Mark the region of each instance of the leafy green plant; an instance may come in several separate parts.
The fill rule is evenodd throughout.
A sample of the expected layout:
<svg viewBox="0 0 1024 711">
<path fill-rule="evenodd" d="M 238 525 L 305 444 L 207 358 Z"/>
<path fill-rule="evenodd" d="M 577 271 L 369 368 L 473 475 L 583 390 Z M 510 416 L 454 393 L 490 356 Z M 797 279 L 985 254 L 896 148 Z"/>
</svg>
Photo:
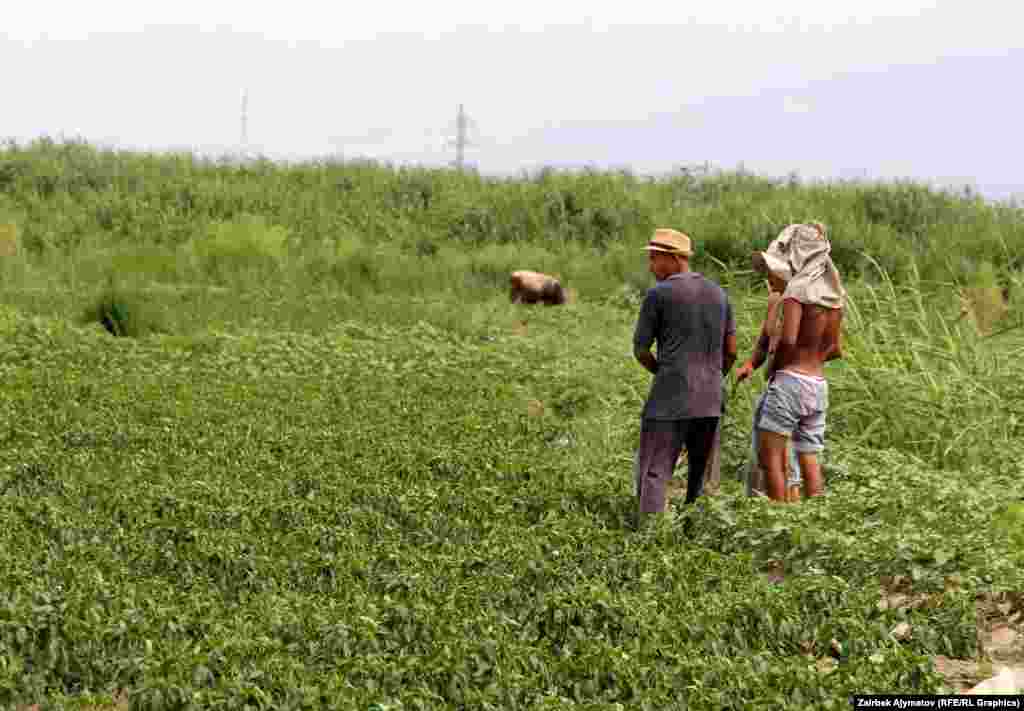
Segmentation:
<svg viewBox="0 0 1024 711">
<path fill-rule="evenodd" d="M 136 338 L 152 334 L 168 332 L 159 311 L 147 297 L 139 292 L 126 289 L 118 285 L 111 279 L 106 288 L 101 291 L 94 301 L 81 316 L 81 322 L 98 324 L 112 336 Z"/>
<path fill-rule="evenodd" d="M 1013 501 L 1002 506 L 993 519 L 994 530 L 997 535 L 1006 537 L 1015 554 L 1020 561 L 1024 564 L 1024 504 L 1020 501 Z"/>
<path fill-rule="evenodd" d="M 188 246 L 188 252 L 198 263 L 200 269 L 216 282 L 220 283 L 245 279 L 251 274 L 257 279 L 276 272 L 287 252 L 289 236 L 285 228 L 278 226 L 269 226 L 263 217 L 245 215 L 228 222 L 215 223 L 211 227 L 208 235 L 193 239 Z"/>
<path fill-rule="evenodd" d="M 870 222 L 856 186 L 807 185 L 699 170 L 650 181 L 613 173 L 549 171 L 509 181 L 443 171 L 403 173 L 370 163 L 234 166 L 182 156 L 142 156 L 45 142 L 3 150 L 0 201 L 16 216 L 25 253 L 21 277 L 0 282 L 0 498 L 0 706 L 176 708 L 542 708 L 843 709 L 853 692 L 935 693 L 944 687 L 931 659 L 977 654 L 977 598 L 1023 585 L 1019 535 L 1022 376 L 1015 306 L 990 336 L 958 319 L 958 289 L 1020 281 L 1009 256 L 1022 242 L 1018 213 L 957 198 L 876 196 Z M 742 260 L 788 222 L 812 215 L 829 222 L 849 289 L 843 359 L 826 366 L 831 390 L 824 497 L 785 507 L 746 497 L 732 475 L 745 464 L 758 381 L 733 386 L 723 431 L 721 493 L 687 507 L 674 500 L 661 525 L 633 532 L 633 461 L 649 374 L 633 361 L 630 345 L 639 297 L 651 283 L 641 247 L 650 225 L 673 225 L 692 233 L 699 248 L 694 263 L 726 284 L 736 313 L 741 353 L 749 353 L 766 306 L 763 289 Z M 559 274 L 581 297 L 563 308 L 536 309 L 508 304 L 507 272 L 522 266 Z M 485 230 L 459 242 L 447 230 L 474 206 L 487 216 Z M 113 339 L 94 325 L 105 315 L 120 333 L 142 335 L 150 315 L 176 334 Z M 976 226 L 981 241 L 948 241 L 964 223 Z M 97 295 L 83 329 L 79 316 L 84 293 Z M 903 622 L 912 632 L 896 640 L 891 631 Z"/>
</svg>

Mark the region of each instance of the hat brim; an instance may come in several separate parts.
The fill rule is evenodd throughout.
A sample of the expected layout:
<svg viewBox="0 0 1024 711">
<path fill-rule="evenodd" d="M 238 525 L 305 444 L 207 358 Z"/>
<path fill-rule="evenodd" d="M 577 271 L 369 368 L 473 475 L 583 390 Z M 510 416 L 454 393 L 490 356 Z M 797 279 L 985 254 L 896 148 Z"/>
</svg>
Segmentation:
<svg viewBox="0 0 1024 711">
<path fill-rule="evenodd" d="M 691 251 L 671 250 L 655 246 L 644 246 L 644 250 L 648 252 L 656 252 L 668 254 L 675 256 L 686 257 L 691 257 L 693 253 Z"/>
</svg>

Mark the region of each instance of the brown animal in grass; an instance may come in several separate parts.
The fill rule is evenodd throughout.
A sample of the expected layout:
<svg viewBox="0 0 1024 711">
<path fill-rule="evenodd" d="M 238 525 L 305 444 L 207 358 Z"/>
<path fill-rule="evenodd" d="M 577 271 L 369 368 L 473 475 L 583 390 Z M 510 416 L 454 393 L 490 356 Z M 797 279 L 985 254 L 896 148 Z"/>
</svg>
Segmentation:
<svg viewBox="0 0 1024 711">
<path fill-rule="evenodd" d="M 557 278 L 538 272 L 520 270 L 512 273 L 510 282 L 511 286 L 510 295 L 512 303 L 522 303 L 529 304 L 542 303 L 546 305 L 561 305 L 566 303 L 566 293 Z"/>
</svg>

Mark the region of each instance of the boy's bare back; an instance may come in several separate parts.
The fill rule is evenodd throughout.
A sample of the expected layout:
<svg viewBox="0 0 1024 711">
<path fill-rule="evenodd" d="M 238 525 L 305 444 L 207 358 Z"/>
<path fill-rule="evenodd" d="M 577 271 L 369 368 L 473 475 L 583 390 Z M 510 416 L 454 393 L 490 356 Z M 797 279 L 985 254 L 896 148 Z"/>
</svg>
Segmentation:
<svg viewBox="0 0 1024 711">
<path fill-rule="evenodd" d="M 823 366 L 826 361 L 841 357 L 840 335 L 843 310 L 826 308 L 818 305 L 801 304 L 793 299 L 786 299 L 783 304 L 784 316 L 783 334 L 776 348 L 773 370 L 788 370 L 823 377 Z M 800 321 L 796 327 L 790 324 L 794 320 Z M 795 327 L 795 340 L 791 334 Z M 791 338 L 785 338 L 788 332 Z"/>
</svg>

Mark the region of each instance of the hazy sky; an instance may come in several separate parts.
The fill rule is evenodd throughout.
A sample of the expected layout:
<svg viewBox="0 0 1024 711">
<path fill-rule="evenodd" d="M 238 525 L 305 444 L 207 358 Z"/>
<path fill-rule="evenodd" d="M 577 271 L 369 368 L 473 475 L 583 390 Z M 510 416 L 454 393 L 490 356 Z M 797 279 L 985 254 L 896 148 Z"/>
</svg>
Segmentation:
<svg viewBox="0 0 1024 711">
<path fill-rule="evenodd" d="M 1024 4 L 1014 0 L 775 0 L 691 0 L 687 2 L 464 2 L 254 3 L 185 0 L 158 4 L 107 0 L 93 3 L 44 1 L 10 4 L 0 25 L 0 136 L 24 141 L 41 135 L 77 137 L 106 145 L 159 150 L 186 149 L 221 154 L 240 149 L 243 90 L 248 92 L 248 148 L 272 157 L 302 158 L 340 154 L 437 165 L 453 160 L 456 106 L 462 102 L 473 122 L 467 160 L 485 173 L 505 173 L 547 165 L 629 167 L 639 173 L 660 173 L 697 162 L 779 176 L 794 171 L 807 178 L 912 178 L 944 184 L 970 184 L 992 198 L 1024 193 L 1024 99 L 1019 88 L 1024 71 Z"/>
</svg>

